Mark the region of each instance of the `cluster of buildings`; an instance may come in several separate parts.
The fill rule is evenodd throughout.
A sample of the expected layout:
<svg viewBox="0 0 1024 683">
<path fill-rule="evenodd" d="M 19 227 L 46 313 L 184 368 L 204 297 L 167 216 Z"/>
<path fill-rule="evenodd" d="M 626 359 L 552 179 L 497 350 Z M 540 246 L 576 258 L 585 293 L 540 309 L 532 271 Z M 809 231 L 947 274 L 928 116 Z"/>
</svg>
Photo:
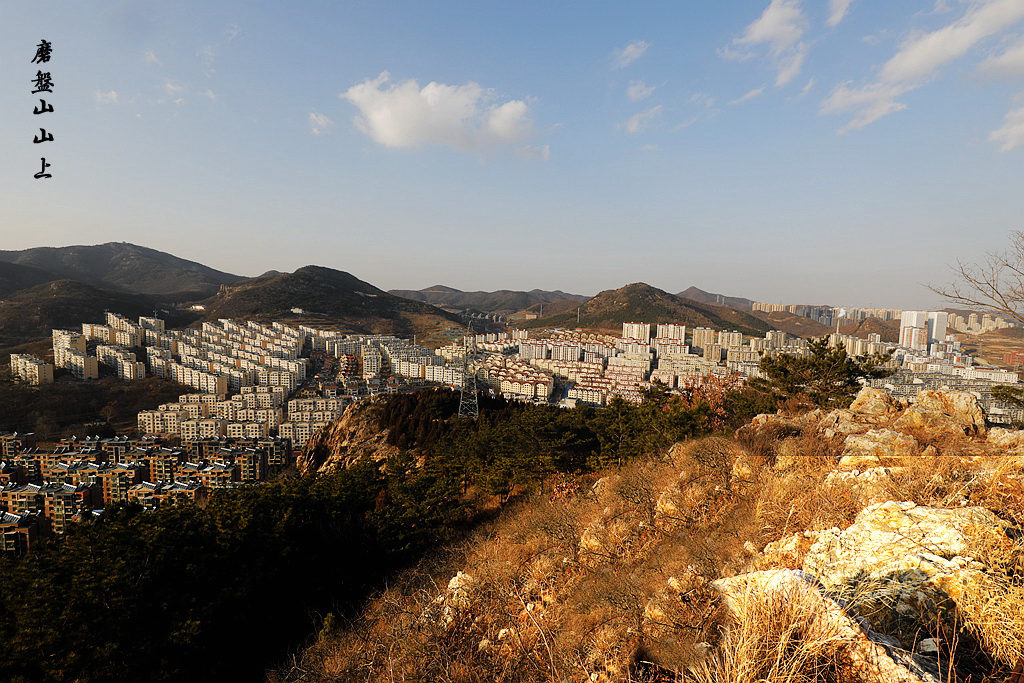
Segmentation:
<svg viewBox="0 0 1024 683">
<path fill-rule="evenodd" d="M 40 536 L 64 533 L 69 523 L 98 513 L 111 504 L 134 501 L 148 509 L 183 501 L 202 503 L 214 490 L 264 481 L 280 472 L 292 462 L 292 446 L 286 438 L 229 439 L 225 438 L 199 438 L 184 440 L 177 446 L 166 445 L 159 439 L 118 437 L 106 438 L 64 439 L 56 447 L 44 449 L 31 445 L 23 434 L 0 434 L 0 547 L 4 552 L 23 553 Z"/>
<path fill-rule="evenodd" d="M 983 314 L 971 313 L 967 315 L 953 314 L 949 314 L 948 321 L 949 328 L 962 332 L 970 334 L 979 334 L 1005 328 L 1011 327 L 1014 325 L 1002 317 L 989 314 Z"/>
</svg>

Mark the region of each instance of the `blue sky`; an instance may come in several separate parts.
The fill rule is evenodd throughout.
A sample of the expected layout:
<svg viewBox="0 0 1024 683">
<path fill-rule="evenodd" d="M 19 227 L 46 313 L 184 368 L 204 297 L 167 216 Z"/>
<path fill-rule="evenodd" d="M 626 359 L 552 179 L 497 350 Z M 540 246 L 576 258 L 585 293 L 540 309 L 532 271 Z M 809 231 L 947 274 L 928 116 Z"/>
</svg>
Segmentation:
<svg viewBox="0 0 1024 683">
<path fill-rule="evenodd" d="M 949 265 L 1002 248 L 1021 225 L 1024 170 L 1024 0 L 785 0 L 617 3 L 523 2 L 219 2 L 7 2 L 0 23 L 0 249 L 129 240 L 246 276 L 313 263 L 343 269 L 384 288 L 419 288 L 440 282 L 463 289 L 554 288 L 588 294 L 640 280 L 674 292 L 690 286 L 768 301 L 914 308 L 939 303 L 923 284 L 949 281 Z M 53 113 L 33 116 L 32 57 L 39 38 L 52 41 Z M 54 178 L 32 179 L 44 154 Z M 41 125 L 55 136 L 53 143 L 31 143 Z"/>
</svg>

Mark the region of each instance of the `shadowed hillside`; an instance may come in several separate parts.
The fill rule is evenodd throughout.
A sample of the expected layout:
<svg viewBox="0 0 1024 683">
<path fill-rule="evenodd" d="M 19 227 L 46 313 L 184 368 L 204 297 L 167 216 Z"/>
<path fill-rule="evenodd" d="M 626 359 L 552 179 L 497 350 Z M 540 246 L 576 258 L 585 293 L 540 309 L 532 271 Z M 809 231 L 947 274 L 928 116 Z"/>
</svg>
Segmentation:
<svg viewBox="0 0 1024 683">
<path fill-rule="evenodd" d="M 460 320 L 457 316 L 427 304 L 398 297 L 383 291 L 345 272 L 319 266 L 306 266 L 291 273 L 271 273 L 223 287 L 215 296 L 202 302 L 206 309 L 206 318 L 288 319 L 303 316 L 308 319 L 333 324 L 357 333 L 391 333 L 405 335 L 433 333 L 447 326 L 457 326 Z M 300 314 L 291 309 L 302 309 Z"/>
<path fill-rule="evenodd" d="M 763 321 L 749 314 L 726 307 L 703 304 L 677 296 L 643 283 L 636 283 L 614 290 L 606 290 L 580 305 L 578 318 L 575 310 L 548 316 L 524 323 L 524 327 L 536 328 L 562 327 L 587 329 L 611 332 L 620 331 L 623 322 L 641 321 L 653 323 L 672 322 L 694 327 L 703 326 L 725 329 L 734 329 L 750 335 L 760 335 L 772 328 Z"/>
<path fill-rule="evenodd" d="M 49 280 L 77 280 L 96 287 L 152 296 L 160 300 L 177 301 L 208 296 L 216 292 L 220 285 L 238 281 L 240 277 L 213 269 L 198 263 L 152 249 L 122 242 L 87 246 L 41 247 L 18 251 L 0 251 L 0 261 L 34 268 L 49 274 Z"/>
<path fill-rule="evenodd" d="M 436 285 L 422 290 L 388 290 L 394 295 L 439 306 L 470 309 L 490 313 L 498 312 L 509 313 L 533 307 L 537 304 L 564 301 L 581 302 L 589 297 L 557 291 L 547 291 L 536 289 L 528 291 L 500 290 L 489 292 L 482 291 L 466 292 L 442 285 Z"/>
</svg>

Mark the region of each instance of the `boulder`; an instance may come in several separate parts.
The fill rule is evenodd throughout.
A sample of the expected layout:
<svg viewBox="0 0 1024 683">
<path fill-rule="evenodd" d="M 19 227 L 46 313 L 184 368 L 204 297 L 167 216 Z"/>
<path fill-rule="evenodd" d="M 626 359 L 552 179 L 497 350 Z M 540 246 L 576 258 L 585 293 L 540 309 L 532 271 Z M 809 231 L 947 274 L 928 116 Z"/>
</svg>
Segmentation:
<svg viewBox="0 0 1024 683">
<path fill-rule="evenodd" d="M 888 429 L 872 429 L 862 434 L 853 434 L 846 437 L 840 465 L 843 468 L 843 460 L 850 456 L 877 458 L 879 463 L 892 458 L 899 458 L 916 455 L 918 446 L 917 441 L 912 436 Z"/>
<path fill-rule="evenodd" d="M 1011 451 L 1017 453 L 1024 451 L 1024 430 L 1011 430 L 999 427 L 996 427 L 989 430 L 986 436 L 986 443 L 1003 451 Z"/>
<path fill-rule="evenodd" d="M 828 438 L 838 435 L 862 434 L 873 427 L 872 423 L 850 410 L 836 409 L 825 415 L 819 423 L 818 429 Z"/>
<path fill-rule="evenodd" d="M 947 392 L 937 391 L 920 391 L 914 403 L 893 424 L 893 428 L 905 431 L 913 431 L 928 439 L 943 439 L 986 434 L 986 426 L 984 413 L 975 395 L 961 391 Z"/>
<path fill-rule="evenodd" d="M 819 578 L 827 589 L 839 591 L 853 601 L 861 613 L 870 615 L 875 629 L 904 639 L 914 637 L 909 633 L 899 633 L 902 624 L 915 623 L 926 624 L 949 618 L 952 598 L 945 589 L 951 578 L 966 570 L 984 569 L 972 558 L 967 532 L 975 524 L 1003 529 L 1006 525 L 989 510 L 978 507 L 947 509 L 919 506 L 912 502 L 888 502 L 867 506 L 846 530 L 833 529 L 819 532 L 804 561 L 804 570 Z"/>
<path fill-rule="evenodd" d="M 850 412 L 864 417 L 881 418 L 893 417 L 907 406 L 883 390 L 866 387 L 859 392 L 850 407 Z"/>
<path fill-rule="evenodd" d="M 724 602 L 735 622 L 744 622 L 765 609 L 781 611 L 777 619 L 799 619 L 799 624 L 778 623 L 774 625 L 778 630 L 764 634 L 769 638 L 780 638 L 782 633 L 797 633 L 805 643 L 819 643 L 822 649 L 837 648 L 841 654 L 836 659 L 845 670 L 840 672 L 842 680 L 857 680 L 866 683 L 935 683 L 939 679 L 910 652 L 895 647 L 883 637 L 866 630 L 848 614 L 840 603 L 824 594 L 822 585 L 812 576 L 802 571 L 787 570 L 753 572 L 713 582 L 712 586 L 721 593 Z"/>
</svg>

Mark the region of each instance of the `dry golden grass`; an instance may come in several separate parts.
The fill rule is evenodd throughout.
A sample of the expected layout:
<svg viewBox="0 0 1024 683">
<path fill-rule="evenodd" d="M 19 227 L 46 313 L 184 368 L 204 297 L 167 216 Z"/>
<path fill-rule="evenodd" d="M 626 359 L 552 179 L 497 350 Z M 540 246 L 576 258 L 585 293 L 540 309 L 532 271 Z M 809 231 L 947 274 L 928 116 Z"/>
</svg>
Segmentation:
<svg viewBox="0 0 1024 683">
<path fill-rule="evenodd" d="M 282 677 L 288 680 L 389 681 L 586 681 L 596 674 L 603 681 L 697 680 L 701 683 L 790 683 L 838 680 L 845 647 L 800 600 L 771 599 L 734 622 L 722 624 L 720 602 L 708 581 L 752 570 L 759 551 L 770 542 L 810 530 L 847 527 L 870 500 L 857 485 L 823 483 L 836 466 L 842 442 L 788 428 L 762 437 L 701 439 L 674 447 L 664 458 L 635 463 L 608 473 L 595 487 L 567 487 L 572 492 L 552 499 L 538 495 L 511 507 L 473 539 L 407 574 L 369 603 L 357 622 L 325 635 Z M 956 457 L 952 445 L 942 456 L 905 458 L 879 484 L 881 498 L 941 507 L 982 505 L 1012 524 L 1024 525 L 1024 473 L 1020 458 Z M 974 539 L 979 561 L 994 570 L 979 577 L 968 573 L 951 591 L 963 628 L 977 639 L 986 654 L 1010 668 L 1024 656 L 1024 571 L 1021 542 L 979 530 Z M 448 580 L 461 568 L 474 578 L 459 607 L 446 600 Z M 702 642 L 716 645 L 701 665 Z"/>
<path fill-rule="evenodd" d="M 794 589 L 776 590 L 763 595 L 758 590 L 748 589 L 746 595 L 735 602 L 737 610 L 731 617 L 718 646 L 682 679 L 700 683 L 803 683 L 856 682 L 851 676 L 847 653 L 849 641 L 835 622 L 824 618 L 819 600 L 812 599 L 809 591 Z"/>
</svg>

